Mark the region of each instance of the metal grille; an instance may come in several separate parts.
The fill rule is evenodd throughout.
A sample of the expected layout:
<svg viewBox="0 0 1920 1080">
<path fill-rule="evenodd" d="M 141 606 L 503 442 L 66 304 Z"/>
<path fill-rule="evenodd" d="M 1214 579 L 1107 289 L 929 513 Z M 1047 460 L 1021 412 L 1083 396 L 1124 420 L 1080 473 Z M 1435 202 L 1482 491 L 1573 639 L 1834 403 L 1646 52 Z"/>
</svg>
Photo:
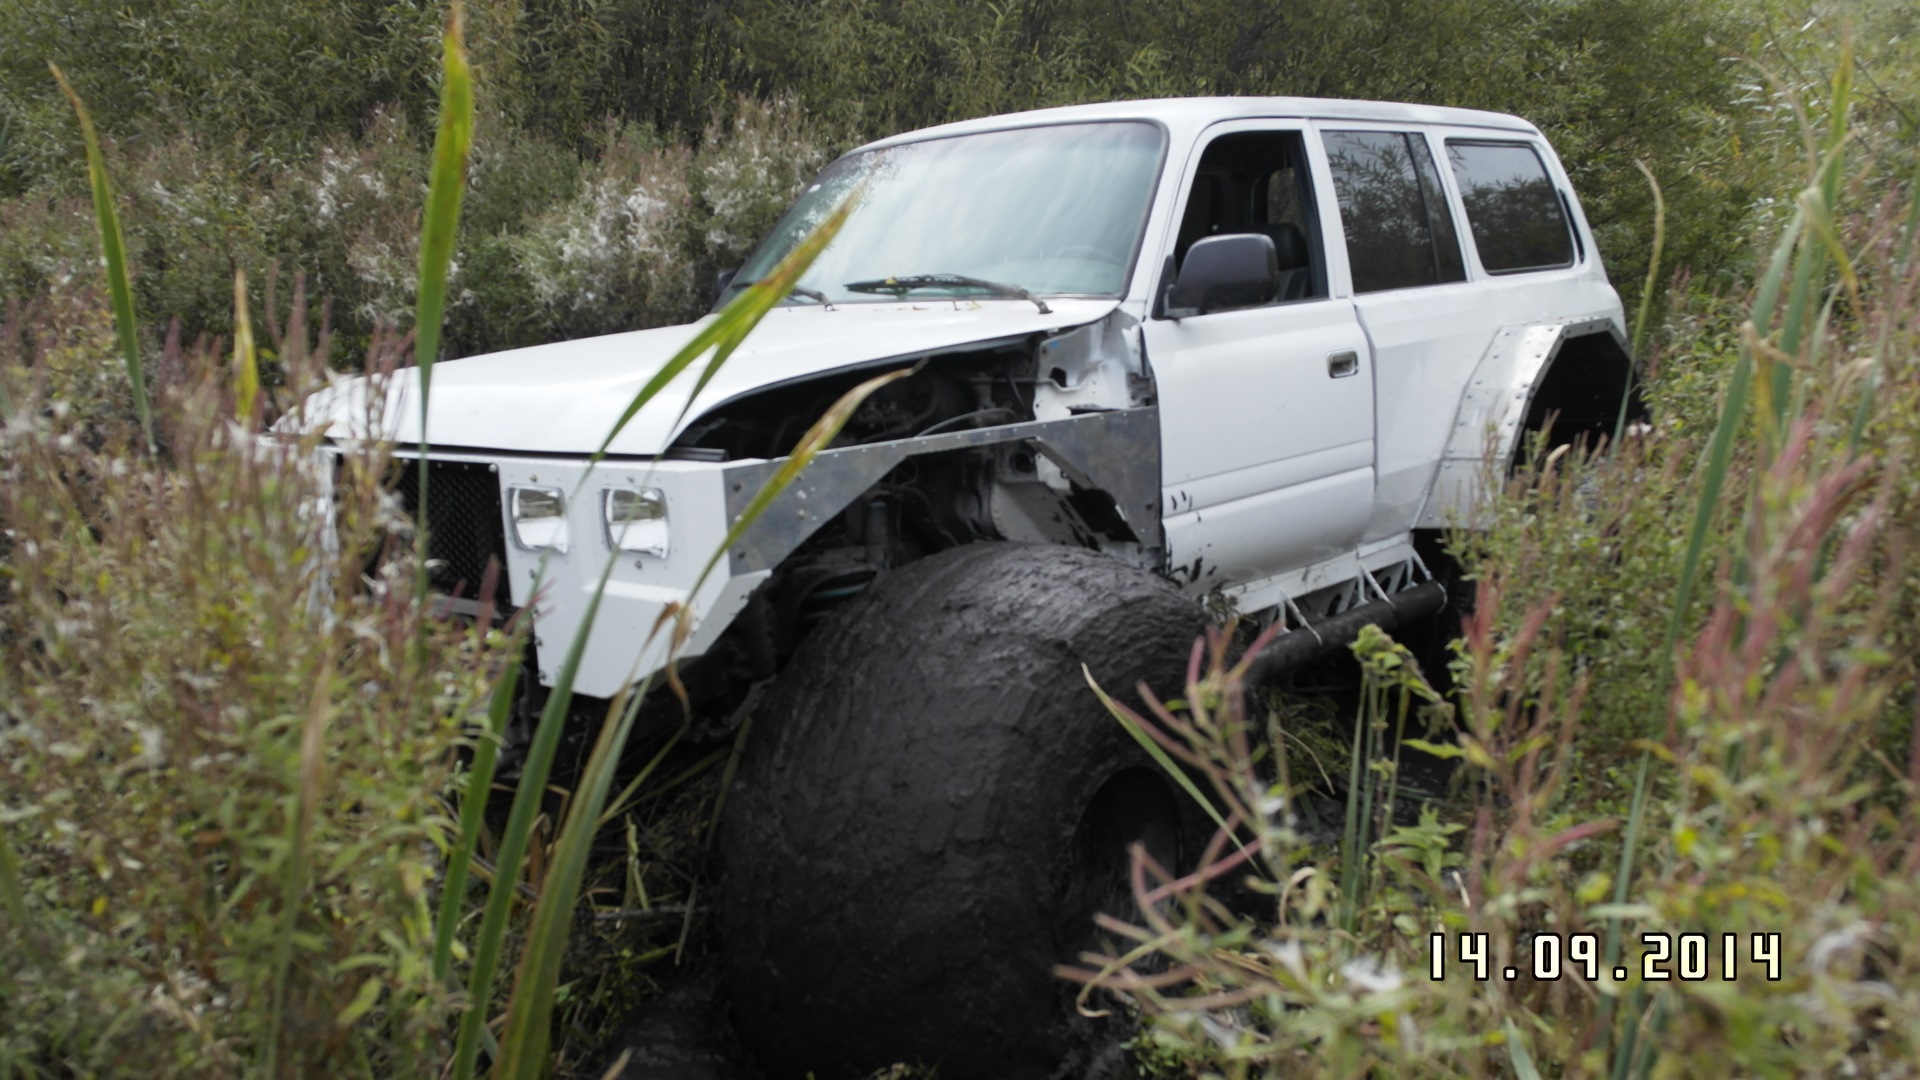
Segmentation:
<svg viewBox="0 0 1920 1080">
<path fill-rule="evenodd" d="M 431 583 L 436 592 L 472 599 L 478 596 L 489 560 L 497 560 L 504 575 L 506 560 L 505 538 L 498 477 L 495 467 L 484 463 L 432 461 L 429 467 L 428 541 Z M 418 522 L 419 480 L 417 460 L 403 461 L 395 490 L 410 517 Z"/>
</svg>

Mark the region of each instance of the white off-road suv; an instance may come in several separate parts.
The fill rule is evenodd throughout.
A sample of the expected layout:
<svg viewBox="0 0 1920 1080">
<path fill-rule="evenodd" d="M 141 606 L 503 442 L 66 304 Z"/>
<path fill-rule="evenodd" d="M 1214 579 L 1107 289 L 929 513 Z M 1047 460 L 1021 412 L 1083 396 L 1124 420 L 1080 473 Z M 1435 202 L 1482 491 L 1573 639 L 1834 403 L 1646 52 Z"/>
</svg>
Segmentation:
<svg viewBox="0 0 1920 1080">
<path fill-rule="evenodd" d="M 847 154 L 821 174 L 721 295 L 763 276 L 851 192 L 861 196 L 837 238 L 715 379 L 697 391 L 691 370 L 629 422 L 583 485 L 587 458 L 643 384 L 700 324 L 545 345 L 437 366 L 429 420 L 435 586 L 471 598 L 491 560 L 505 567 L 513 606 L 533 605 L 537 684 L 550 687 L 608 559 L 617 559 L 574 689 L 607 699 L 664 663 L 667 635 L 648 635 L 669 603 L 697 615 L 681 668 L 696 707 L 722 732 L 753 723 L 723 832 L 720 927 L 742 1030 L 779 1073 L 833 1075 L 920 1059 L 957 1078 L 1083 1071 L 1065 988 L 1047 973 L 1086 941 L 1134 839 L 1176 864 L 1190 830 L 1184 801 L 1087 690 L 1081 667 L 1125 697 L 1140 683 L 1175 689 L 1210 596 L 1289 627 L 1262 662 L 1277 671 L 1374 624 L 1435 614 L 1446 592 L 1427 570 L 1436 531 L 1473 526 L 1485 488 L 1550 418 L 1556 439 L 1613 431 L 1632 404 L 1621 308 L 1562 166 L 1537 128 L 1510 115 L 1410 105 L 1279 97 L 1109 103 L 981 119 L 888 138 Z M 694 593 L 701 566 L 801 433 L 849 387 L 882 371 L 919 365 L 871 399 Z M 385 431 L 353 432 L 343 394 L 335 429 L 420 446 L 417 406 L 387 408 Z"/>
</svg>

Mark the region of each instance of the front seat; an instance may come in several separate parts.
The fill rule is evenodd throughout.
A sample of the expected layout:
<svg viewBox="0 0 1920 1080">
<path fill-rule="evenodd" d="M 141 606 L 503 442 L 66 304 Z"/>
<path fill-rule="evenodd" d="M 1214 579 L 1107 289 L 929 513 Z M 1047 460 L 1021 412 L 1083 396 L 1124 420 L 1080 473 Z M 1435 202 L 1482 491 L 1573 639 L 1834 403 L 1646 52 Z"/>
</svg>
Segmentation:
<svg viewBox="0 0 1920 1080">
<path fill-rule="evenodd" d="M 1279 273 L 1279 286 L 1275 301 L 1283 303 L 1308 297 L 1313 286 L 1307 246 L 1303 232 L 1297 225 L 1289 222 L 1274 223 L 1258 223 L 1247 226 L 1246 232 L 1267 236 L 1273 241 Z"/>
</svg>

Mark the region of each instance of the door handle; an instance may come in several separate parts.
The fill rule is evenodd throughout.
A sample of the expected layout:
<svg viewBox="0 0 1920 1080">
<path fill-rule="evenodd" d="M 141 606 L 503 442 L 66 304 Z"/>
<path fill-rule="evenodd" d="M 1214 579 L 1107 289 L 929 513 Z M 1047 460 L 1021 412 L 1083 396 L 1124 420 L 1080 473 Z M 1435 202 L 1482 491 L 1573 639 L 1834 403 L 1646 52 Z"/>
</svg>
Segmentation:
<svg viewBox="0 0 1920 1080">
<path fill-rule="evenodd" d="M 1356 374 L 1359 369 L 1359 358 L 1356 350 L 1343 350 L 1329 355 L 1327 361 L 1328 373 L 1331 378 L 1343 378 Z"/>
</svg>

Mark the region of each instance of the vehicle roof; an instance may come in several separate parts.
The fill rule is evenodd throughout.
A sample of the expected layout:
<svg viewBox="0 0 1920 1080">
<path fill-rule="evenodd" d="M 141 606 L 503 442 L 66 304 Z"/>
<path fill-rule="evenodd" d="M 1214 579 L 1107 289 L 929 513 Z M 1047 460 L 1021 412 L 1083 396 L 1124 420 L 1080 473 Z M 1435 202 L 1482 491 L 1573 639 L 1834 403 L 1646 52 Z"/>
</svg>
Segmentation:
<svg viewBox="0 0 1920 1080">
<path fill-rule="evenodd" d="M 1054 123 L 1099 120 L 1155 120 L 1176 131 L 1189 131 L 1225 120 L 1271 118 L 1389 122 L 1478 127 L 1538 135 L 1537 127 L 1513 115 L 1477 110 L 1405 103 L 1322 98 L 1249 96 L 1148 99 L 1060 107 L 991 116 L 908 132 L 871 142 L 860 150 L 929 138 Z"/>
</svg>

